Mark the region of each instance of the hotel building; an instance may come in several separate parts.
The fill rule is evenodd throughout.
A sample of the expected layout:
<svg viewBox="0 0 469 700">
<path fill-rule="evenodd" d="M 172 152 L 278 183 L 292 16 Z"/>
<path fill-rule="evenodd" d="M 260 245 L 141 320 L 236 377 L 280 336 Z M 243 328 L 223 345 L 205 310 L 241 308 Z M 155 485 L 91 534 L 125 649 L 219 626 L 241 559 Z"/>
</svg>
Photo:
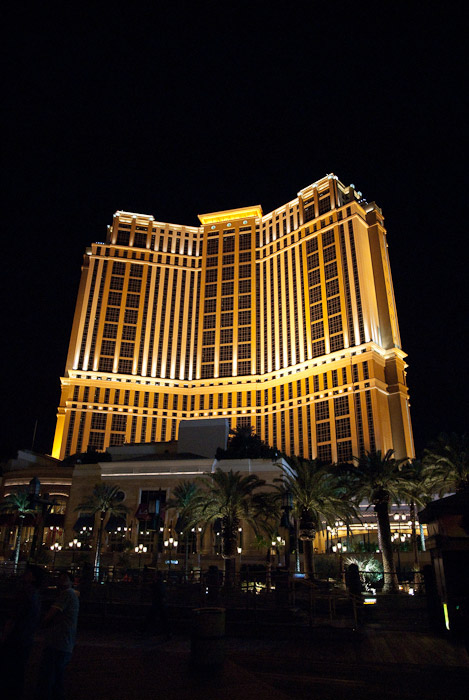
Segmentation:
<svg viewBox="0 0 469 700">
<path fill-rule="evenodd" d="M 352 185 L 346 187 L 332 174 L 301 190 L 295 198 L 264 216 L 260 205 L 199 215 L 200 227 L 158 222 L 153 216 L 121 211 L 115 213 L 104 242 L 95 242 L 86 250 L 64 376 L 52 456 L 59 460 L 92 446 L 100 452 L 109 446 L 177 440 L 180 420 L 227 418 L 232 426 L 251 425 L 265 442 L 285 452 L 334 462 L 348 460 L 366 450 L 395 450 L 397 457 L 414 456 L 408 401 L 405 355 L 402 351 L 382 212 L 375 203 L 368 203 Z"/>
</svg>

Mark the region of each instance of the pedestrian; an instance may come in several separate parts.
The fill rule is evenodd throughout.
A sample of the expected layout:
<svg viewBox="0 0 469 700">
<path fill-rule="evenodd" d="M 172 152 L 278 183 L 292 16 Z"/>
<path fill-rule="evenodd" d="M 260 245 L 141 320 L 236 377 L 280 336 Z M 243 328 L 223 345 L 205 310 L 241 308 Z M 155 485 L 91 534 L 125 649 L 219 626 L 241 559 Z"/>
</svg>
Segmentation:
<svg viewBox="0 0 469 700">
<path fill-rule="evenodd" d="M 2 684 L 5 695 L 9 700 L 14 700 L 22 696 L 26 669 L 39 620 L 41 607 L 40 590 L 43 578 L 43 570 L 36 566 L 27 566 L 13 605 L 4 627 L 1 639 L 1 672 Z"/>
<path fill-rule="evenodd" d="M 77 623 L 79 607 L 78 597 L 71 585 L 71 579 L 67 573 L 61 573 L 58 582 L 58 596 L 45 616 L 44 623 L 46 630 L 45 646 L 39 671 L 37 700 L 64 700 L 64 687 L 63 683 L 65 669 L 71 658 L 76 639 Z"/>
<path fill-rule="evenodd" d="M 362 587 L 358 565 L 355 563 L 351 563 L 347 568 L 345 574 L 345 582 L 352 604 L 354 619 L 356 626 L 361 622 L 361 612 L 363 604 Z"/>
</svg>

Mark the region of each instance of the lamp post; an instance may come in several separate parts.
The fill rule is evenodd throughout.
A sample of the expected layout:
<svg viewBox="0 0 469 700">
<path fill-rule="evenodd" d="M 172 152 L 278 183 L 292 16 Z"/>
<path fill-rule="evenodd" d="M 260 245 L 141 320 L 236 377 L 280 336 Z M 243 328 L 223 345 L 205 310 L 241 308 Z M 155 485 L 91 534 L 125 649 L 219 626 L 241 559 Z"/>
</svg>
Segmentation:
<svg viewBox="0 0 469 700">
<path fill-rule="evenodd" d="M 141 573 L 142 555 L 147 553 L 147 547 L 142 544 L 141 544 L 135 547 L 135 553 L 138 555 L 139 559 L 139 579 L 141 575 Z"/>
<path fill-rule="evenodd" d="M 174 547 L 177 552 L 178 542 L 179 541 L 175 540 L 171 535 L 164 543 L 166 549 L 169 549 L 168 571 L 168 577 L 169 579 L 171 569 L 172 557 L 172 551 Z"/>
<path fill-rule="evenodd" d="M 76 550 L 81 548 L 82 544 L 81 541 L 76 538 L 73 539 L 73 540 L 69 542 L 69 547 L 72 551 L 72 565 L 76 564 L 75 563 L 75 552 Z"/>
<path fill-rule="evenodd" d="M 62 547 L 59 543 L 55 542 L 50 548 L 53 552 L 53 570 L 55 570 L 55 564 L 57 552 L 61 550 L 63 548 Z"/>
</svg>

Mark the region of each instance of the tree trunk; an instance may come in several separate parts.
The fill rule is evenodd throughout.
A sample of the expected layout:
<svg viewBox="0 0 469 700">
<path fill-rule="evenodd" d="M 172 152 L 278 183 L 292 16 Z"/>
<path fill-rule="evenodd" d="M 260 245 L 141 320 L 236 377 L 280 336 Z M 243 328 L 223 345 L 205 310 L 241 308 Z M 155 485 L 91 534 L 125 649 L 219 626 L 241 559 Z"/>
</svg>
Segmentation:
<svg viewBox="0 0 469 700">
<path fill-rule="evenodd" d="M 96 546 L 96 550 L 94 568 L 94 581 L 99 582 L 100 559 L 102 543 L 102 539 L 104 528 L 104 519 L 105 515 L 100 514 L 100 523 L 97 540 Z"/>
<path fill-rule="evenodd" d="M 185 580 L 187 583 L 188 573 L 188 569 L 189 549 L 189 537 L 187 533 L 186 532 L 185 541 L 185 557 L 184 564 Z"/>
<path fill-rule="evenodd" d="M 17 535 L 15 547 L 14 562 L 14 571 L 16 575 L 19 560 L 21 544 L 21 540 L 23 525 L 23 519 L 21 516 L 19 519 Z"/>
<path fill-rule="evenodd" d="M 314 555 L 313 540 L 303 540 L 304 564 L 304 571 L 308 579 L 314 579 Z"/>
<path fill-rule="evenodd" d="M 417 535 L 415 522 L 416 520 L 416 513 L 415 502 L 412 500 L 410 504 L 411 531 L 412 544 L 414 563 L 415 570 L 419 569 L 419 559 L 418 552 Z"/>
<path fill-rule="evenodd" d="M 379 503 L 375 505 L 375 511 L 377 515 L 379 542 L 382 555 L 384 575 L 384 580 L 383 593 L 397 593 L 399 589 L 397 576 L 394 565 L 390 525 L 388 507 L 388 503 Z"/>
</svg>

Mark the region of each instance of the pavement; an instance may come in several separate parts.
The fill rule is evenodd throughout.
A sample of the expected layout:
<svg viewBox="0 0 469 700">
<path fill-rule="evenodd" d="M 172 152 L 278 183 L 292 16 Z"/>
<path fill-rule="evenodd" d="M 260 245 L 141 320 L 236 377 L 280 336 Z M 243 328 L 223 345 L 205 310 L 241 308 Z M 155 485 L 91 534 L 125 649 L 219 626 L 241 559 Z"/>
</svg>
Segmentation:
<svg viewBox="0 0 469 700">
<path fill-rule="evenodd" d="M 157 698 L 168 700 L 281 700 L 313 697 L 317 700 L 363 699 L 364 693 L 387 698 L 438 700 L 443 698 L 466 699 L 469 685 L 469 657 L 465 649 L 450 639 L 425 631 L 371 622 L 356 630 L 339 625 L 317 625 L 302 627 L 296 637 L 282 635 L 279 624 L 273 624 L 270 632 L 261 639 L 231 637 L 208 643 L 194 664 L 189 633 L 177 633 L 169 639 L 124 629 L 80 628 L 77 644 L 66 674 L 67 700 L 117 700 Z M 40 647 L 39 642 L 34 651 L 26 684 L 25 698 L 33 698 Z M 215 664 L 222 657 L 224 662 Z"/>
</svg>

